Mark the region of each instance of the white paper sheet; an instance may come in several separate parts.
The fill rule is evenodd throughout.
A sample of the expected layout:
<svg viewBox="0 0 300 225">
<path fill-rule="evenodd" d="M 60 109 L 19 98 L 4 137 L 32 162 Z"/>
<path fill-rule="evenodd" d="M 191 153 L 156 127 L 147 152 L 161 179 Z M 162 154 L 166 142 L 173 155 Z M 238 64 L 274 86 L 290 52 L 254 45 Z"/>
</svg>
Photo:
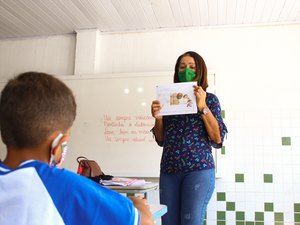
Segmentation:
<svg viewBox="0 0 300 225">
<path fill-rule="evenodd" d="M 142 186 L 146 183 L 144 179 L 127 178 L 125 177 L 115 177 L 110 180 L 104 180 L 100 181 L 101 184 L 105 186 Z"/>
<path fill-rule="evenodd" d="M 194 90 L 193 86 L 198 84 L 196 83 L 198 82 L 184 82 L 180 83 L 177 83 L 165 85 L 157 85 L 156 88 L 156 94 L 157 100 L 159 100 L 162 106 L 162 108 L 159 115 L 171 115 L 186 114 L 190 114 L 197 113 L 196 98 L 194 94 Z"/>
</svg>

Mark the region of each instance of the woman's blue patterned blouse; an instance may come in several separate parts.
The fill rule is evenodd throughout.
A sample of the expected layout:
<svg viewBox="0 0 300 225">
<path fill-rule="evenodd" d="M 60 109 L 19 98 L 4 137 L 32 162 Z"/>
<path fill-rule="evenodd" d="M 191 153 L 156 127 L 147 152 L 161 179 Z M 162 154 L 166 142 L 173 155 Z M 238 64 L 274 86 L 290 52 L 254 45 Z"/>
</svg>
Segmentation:
<svg viewBox="0 0 300 225">
<path fill-rule="evenodd" d="M 214 162 L 212 154 L 212 147 L 217 148 L 221 148 L 223 144 L 216 144 L 209 138 L 202 118 L 199 112 L 196 114 L 190 114 L 166 116 L 163 117 L 164 133 L 164 142 L 157 142 L 159 146 L 163 146 L 163 152 L 161 160 L 161 172 L 166 173 L 178 173 L 202 170 L 214 168 Z M 223 122 L 220 104 L 217 96 L 211 93 L 207 93 L 206 99 L 206 103 L 218 122 L 222 141 L 222 143 L 227 132 L 227 128 Z"/>
</svg>

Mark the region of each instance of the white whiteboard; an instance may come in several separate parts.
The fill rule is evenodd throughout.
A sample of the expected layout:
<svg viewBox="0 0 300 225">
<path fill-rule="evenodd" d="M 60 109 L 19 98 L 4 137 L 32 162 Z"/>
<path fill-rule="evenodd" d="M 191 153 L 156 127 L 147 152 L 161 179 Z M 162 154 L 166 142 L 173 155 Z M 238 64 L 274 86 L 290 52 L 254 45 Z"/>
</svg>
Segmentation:
<svg viewBox="0 0 300 225">
<path fill-rule="evenodd" d="M 63 165 L 66 168 L 76 172 L 77 168 L 76 158 L 81 155 L 97 161 L 105 173 L 116 176 L 126 176 L 159 177 L 159 167 L 162 150 L 155 142 L 150 131 L 154 124 L 154 120 L 151 116 L 150 109 L 151 103 L 155 98 L 155 86 L 158 84 L 167 84 L 173 82 L 173 72 L 163 72 L 159 73 L 106 75 L 105 77 L 94 76 L 64 76 L 58 77 L 62 80 L 73 90 L 77 104 L 77 116 L 72 129 L 67 158 Z M 4 147 L 2 143 L 0 156 L 3 160 L 3 153 Z M 211 74 L 209 79 L 215 79 Z M 1 82 L 1 88 L 5 84 Z"/>
</svg>

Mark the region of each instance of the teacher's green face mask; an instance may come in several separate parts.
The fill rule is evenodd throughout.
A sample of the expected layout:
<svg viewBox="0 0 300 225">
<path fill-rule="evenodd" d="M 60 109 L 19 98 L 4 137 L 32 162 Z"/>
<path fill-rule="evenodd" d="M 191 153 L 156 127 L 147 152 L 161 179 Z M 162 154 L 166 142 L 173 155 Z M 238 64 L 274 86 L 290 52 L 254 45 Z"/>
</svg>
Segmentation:
<svg viewBox="0 0 300 225">
<path fill-rule="evenodd" d="M 180 82 L 188 82 L 192 81 L 195 77 L 196 75 L 194 71 L 188 68 L 185 69 L 185 70 L 178 72 L 178 77 Z"/>
</svg>

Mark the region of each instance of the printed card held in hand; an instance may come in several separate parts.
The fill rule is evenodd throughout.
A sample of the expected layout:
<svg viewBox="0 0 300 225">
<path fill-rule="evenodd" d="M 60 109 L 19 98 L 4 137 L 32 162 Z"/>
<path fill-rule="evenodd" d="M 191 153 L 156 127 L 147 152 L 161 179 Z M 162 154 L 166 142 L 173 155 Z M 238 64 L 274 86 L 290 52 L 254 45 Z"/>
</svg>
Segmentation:
<svg viewBox="0 0 300 225">
<path fill-rule="evenodd" d="M 193 86 L 198 84 L 195 82 L 184 82 L 182 83 L 177 83 L 166 85 L 157 85 L 156 88 L 156 94 L 157 100 L 159 100 L 161 104 L 162 108 L 159 115 L 171 115 L 186 114 L 190 114 L 197 113 L 196 98 L 194 94 L 194 90 Z"/>
</svg>

